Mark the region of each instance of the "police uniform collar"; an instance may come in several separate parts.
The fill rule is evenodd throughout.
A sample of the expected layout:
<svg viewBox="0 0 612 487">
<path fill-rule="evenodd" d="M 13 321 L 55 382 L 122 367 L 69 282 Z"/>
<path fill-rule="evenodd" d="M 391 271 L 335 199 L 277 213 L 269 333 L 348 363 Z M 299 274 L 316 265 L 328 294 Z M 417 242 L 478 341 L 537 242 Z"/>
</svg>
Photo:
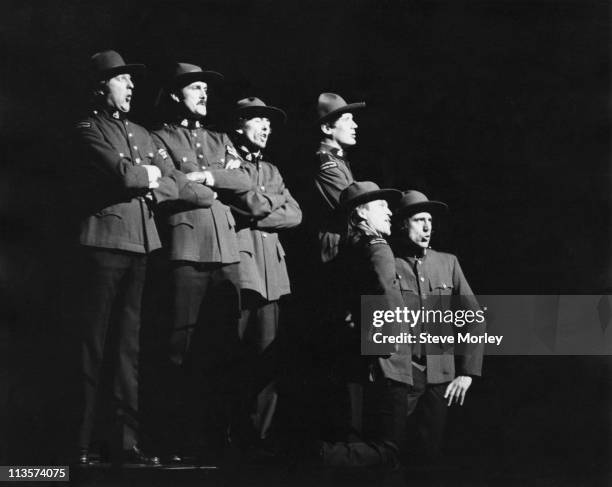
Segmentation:
<svg viewBox="0 0 612 487">
<path fill-rule="evenodd" d="M 105 114 L 109 117 L 117 120 L 121 120 L 125 119 L 127 115 L 126 113 L 119 110 L 113 109 L 110 107 L 100 107 L 102 108 L 94 109 L 92 114 L 96 115 L 101 113 Z"/>
<path fill-rule="evenodd" d="M 197 128 L 201 128 L 202 126 L 201 122 L 199 120 L 195 119 L 194 119 L 185 118 L 180 121 L 180 125 L 183 127 L 192 129 Z"/>
<path fill-rule="evenodd" d="M 425 259 L 427 255 L 427 249 L 417 245 L 414 242 L 405 240 L 400 238 L 398 241 L 398 254 L 403 257 L 410 260 Z"/>
<path fill-rule="evenodd" d="M 337 157 L 343 158 L 344 156 L 344 152 L 342 148 L 338 148 L 324 142 L 321 142 L 320 151 L 329 153 L 334 156 Z"/>
<path fill-rule="evenodd" d="M 250 162 L 257 163 L 262 160 L 263 155 L 262 154 L 261 150 L 260 150 L 256 152 L 251 152 L 243 145 L 239 145 L 239 149 L 243 158 L 246 160 Z"/>
</svg>

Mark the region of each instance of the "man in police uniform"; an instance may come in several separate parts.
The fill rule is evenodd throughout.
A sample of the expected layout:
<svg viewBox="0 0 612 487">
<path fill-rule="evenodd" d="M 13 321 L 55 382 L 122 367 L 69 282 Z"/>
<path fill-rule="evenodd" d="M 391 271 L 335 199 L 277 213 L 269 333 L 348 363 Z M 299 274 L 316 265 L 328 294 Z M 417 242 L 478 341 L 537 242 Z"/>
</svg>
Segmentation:
<svg viewBox="0 0 612 487">
<path fill-rule="evenodd" d="M 234 117 L 237 122 L 234 138 L 242 161 L 242 167 L 249 173 L 254 191 L 250 192 L 246 205 L 247 213 L 240 211 L 238 238 L 240 251 L 240 281 L 242 296 L 242 308 L 239 330 L 240 339 L 247 345 L 254 360 L 248 369 L 250 393 L 257 398 L 252 417 L 257 443 L 267 439 L 276 407 L 277 394 L 274 382 L 274 372 L 265 367 L 260 358 L 277 337 L 279 322 L 279 298 L 290 293 L 290 284 L 285 259 L 285 253 L 278 236 L 279 231 L 300 225 L 302 213 L 299 205 L 289 192 L 277 167 L 264 160 L 263 151 L 267 145 L 273 126 L 284 122 L 286 117 L 284 112 L 276 107 L 268 106 L 258 98 L 252 97 L 237 101 Z M 249 397 L 246 406 L 251 408 L 253 397 Z M 238 435 L 245 435 L 245 431 L 239 431 Z"/>
<path fill-rule="evenodd" d="M 429 309 L 433 306 L 476 311 L 480 308 L 462 271 L 456 256 L 430 249 L 433 223 L 432 216 L 447 210 L 446 204 L 430 200 L 421 192 L 410 190 L 405 191 L 394 213 L 395 235 L 394 249 L 396 269 L 403 298 L 406 305 L 413 309 Z M 419 448 L 411 452 L 411 458 L 421 457 L 425 460 L 435 459 L 441 448 L 448 407 L 454 402 L 463 405 L 467 393 L 472 383 L 472 376 L 481 376 L 483 346 L 477 346 L 464 350 L 456 357 L 450 350 L 435 350 L 433 345 L 416 344 L 406 351 L 406 360 L 412 361 L 412 367 L 407 370 L 408 388 L 405 405 L 410 423 L 414 425 L 408 431 L 418 431 L 421 440 Z M 439 332 L 442 324 L 431 324 L 432 332 Z M 424 328 L 415 332 L 417 336 Z"/>
<path fill-rule="evenodd" d="M 166 222 L 168 226 L 168 250 L 171 267 L 173 291 L 172 329 L 170 335 L 169 359 L 176 372 L 179 401 L 188 402 L 188 411 L 179 408 L 175 414 L 189 418 L 185 430 L 174 428 L 176 442 L 185 441 L 190 433 L 192 445 L 199 455 L 218 452 L 225 441 L 227 412 L 218 392 L 205 391 L 202 384 L 222 380 L 221 373 L 231 348 L 232 332 L 237 343 L 236 333 L 240 311 L 239 263 L 240 259 L 233 215 L 226 204 L 251 189 L 250 175 L 241 167 L 239 158 L 229 138 L 224 134 L 207 130 L 203 124 L 207 111 L 209 85 L 223 79 L 221 74 L 187 63 L 178 63 L 173 66 L 159 99 L 168 107 L 167 120 L 159 130 L 154 131 L 154 137 L 168 153 L 175 167 L 208 193 L 198 195 L 188 187 L 181 191 L 179 205 L 171 210 Z"/>
<path fill-rule="evenodd" d="M 335 212 L 339 206 L 339 194 L 350 185 L 354 180 L 350 164 L 346 157 L 346 150 L 356 144 L 357 124 L 354 118 L 354 112 L 365 107 L 365 102 L 360 102 L 347 104 L 343 98 L 333 93 L 323 93 L 319 96 L 317 109 L 322 137 L 317 154 L 318 168 L 315 177 L 315 185 L 319 203 L 319 231 L 320 257 L 322 262 L 330 262 L 337 256 L 340 236 L 346 230 L 340 227 Z"/>
<path fill-rule="evenodd" d="M 315 190 L 313 209 L 314 217 L 313 225 L 316 229 L 318 249 L 317 277 L 311 289 L 319 304 L 314 310 L 309 309 L 305 312 L 311 316 L 308 327 L 315 330 L 310 339 L 315 341 L 311 346 L 322 359 L 313 366 L 319 370 L 313 381 L 314 385 L 321 381 L 318 377 L 328 377 L 330 362 L 339 353 L 338 346 L 343 347 L 327 334 L 341 321 L 351 322 L 352 318 L 348 310 L 343 307 L 343 290 L 337 285 L 338 279 L 342 272 L 337 256 L 340 250 L 341 235 L 346 232 L 346 222 L 339 218 L 340 194 L 354 182 L 351 166 L 347 158 L 346 151 L 357 143 L 357 125 L 353 113 L 366 107 L 364 102 L 348 103 L 339 95 L 332 93 L 321 93 L 318 99 L 317 111 L 319 128 L 321 137 L 320 146 L 317 152 L 314 182 Z M 322 383 L 319 385 L 328 388 L 331 384 Z"/>
<path fill-rule="evenodd" d="M 76 169 L 81 196 L 78 207 L 83 213 L 80 229 L 81 256 L 77 267 L 80 273 L 78 284 L 81 295 L 76 297 L 75 323 L 80 333 L 83 396 L 80 416 L 78 444 L 81 464 L 91 463 L 90 448 L 100 389 L 102 364 L 105 354 L 113 354 L 113 405 L 116 422 L 113 450 L 121 450 L 122 455 L 114 460 L 155 465 L 159 463 L 157 458 L 144 456 L 138 444 L 138 369 L 141 304 L 148 253 L 160 247 L 160 241 L 154 221 L 152 209 L 157 202 L 176 198 L 178 194 L 175 177 L 166 152 L 158 149 L 150 135 L 145 129 L 127 119 L 134 87 L 132 76 L 143 70 L 144 65 L 126 64 L 118 53 L 106 50 L 91 57 L 91 72 L 94 84 L 95 110 L 76 124 L 76 135 L 79 152 L 78 165 Z"/>
<path fill-rule="evenodd" d="M 403 304 L 395 268 L 394 256 L 386 239 L 391 233 L 391 212 L 389 208 L 402 195 L 399 191 L 391 189 L 380 189 L 374 182 L 352 182 L 340 195 L 339 203 L 347 226 L 346 244 L 337 260 L 344 270 L 337 283 L 343 290 L 346 308 L 350 310 L 355 323 L 335 323 L 337 341 L 341 344 L 335 357 L 337 361 L 334 368 L 339 380 L 346 387 L 347 409 L 344 413 L 345 430 L 336 441 L 320 443 L 318 453 L 324 464 L 333 467 L 395 467 L 398 462 L 398 432 L 393 429 L 395 417 L 402 416 L 398 395 L 406 390 L 401 388 L 406 381 L 405 368 L 409 364 L 398 350 L 380 350 L 387 355 L 377 357 L 365 357 L 360 354 L 360 341 L 367 327 L 366 318 L 361 316 L 361 296 L 379 295 L 385 310 L 393 310 Z"/>
</svg>

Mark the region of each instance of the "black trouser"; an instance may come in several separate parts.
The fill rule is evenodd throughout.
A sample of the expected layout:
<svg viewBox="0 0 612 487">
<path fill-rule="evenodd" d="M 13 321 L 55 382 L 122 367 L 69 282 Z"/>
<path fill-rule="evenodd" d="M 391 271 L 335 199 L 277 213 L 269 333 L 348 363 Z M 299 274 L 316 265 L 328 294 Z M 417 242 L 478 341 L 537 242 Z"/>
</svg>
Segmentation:
<svg viewBox="0 0 612 487">
<path fill-rule="evenodd" d="M 228 395 L 233 392 L 228 390 L 228 371 L 232 364 L 238 346 L 237 327 L 240 309 L 239 278 L 238 264 L 206 264 L 183 262 L 173 262 L 172 267 L 172 283 L 173 315 L 169 341 L 170 380 L 168 389 L 170 405 L 168 421 L 170 428 L 168 442 L 175 447 L 193 447 L 197 448 L 212 444 L 215 448 L 223 438 L 229 415 Z"/>
<path fill-rule="evenodd" d="M 277 373 L 278 354 L 275 342 L 278 333 L 279 315 L 279 308 L 278 301 L 267 301 L 258 294 L 248 290 L 243 290 L 242 297 L 242 310 L 238 329 L 245 357 L 243 380 L 246 386 L 242 395 L 244 401 L 243 414 L 247 412 L 253 418 L 252 425 L 259 440 L 266 438 L 272 425 L 278 399 L 277 389 L 275 381 Z"/>
<path fill-rule="evenodd" d="M 146 255 L 92 248 L 85 248 L 81 254 L 80 263 L 79 294 L 76 298 L 75 326 L 80 327 L 79 337 L 81 352 L 82 389 L 82 403 L 78 440 L 78 448 L 89 448 L 100 397 L 103 362 L 107 362 L 111 368 L 112 402 L 115 435 L 114 442 L 120 442 L 123 449 L 128 449 L 137 443 L 138 413 L 138 367 L 142 296 L 146 271 Z"/>
<path fill-rule="evenodd" d="M 388 466 L 396 465 L 399 460 L 399 446 L 405 433 L 408 385 L 380 376 L 372 383 L 368 383 L 363 386 L 364 394 L 364 420 L 365 426 L 364 439 L 351 439 L 344 441 L 324 443 L 322 452 L 324 464 L 335 467 L 351 467 Z"/>
<path fill-rule="evenodd" d="M 426 371 L 422 371 L 413 366 L 413 385 L 408 387 L 407 404 L 407 411 L 408 419 L 407 428 L 408 436 L 405 450 L 411 459 L 419 462 L 435 460 L 441 451 L 448 409 L 447 402 L 443 397 L 448 383 L 438 384 L 427 384 Z"/>
<path fill-rule="evenodd" d="M 413 367 L 413 386 L 382 377 L 377 378 L 375 382 L 365 385 L 365 401 L 367 432 L 368 441 L 325 443 L 323 451 L 324 462 L 331 466 L 356 467 L 370 466 L 394 463 L 399 459 L 399 452 L 413 460 L 431 460 L 437 456 L 441 448 L 447 413 L 447 405 L 443 397 L 447 384 L 427 385 L 426 380 L 426 372 Z"/>
</svg>

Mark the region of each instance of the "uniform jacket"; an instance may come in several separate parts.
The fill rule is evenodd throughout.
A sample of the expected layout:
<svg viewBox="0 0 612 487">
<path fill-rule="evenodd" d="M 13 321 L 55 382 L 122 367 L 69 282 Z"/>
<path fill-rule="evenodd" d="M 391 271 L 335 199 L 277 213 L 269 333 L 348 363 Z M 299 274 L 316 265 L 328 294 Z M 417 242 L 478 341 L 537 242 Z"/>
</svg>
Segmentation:
<svg viewBox="0 0 612 487">
<path fill-rule="evenodd" d="M 240 261 L 235 230 L 235 221 L 229 207 L 223 203 L 249 190 L 251 186 L 251 179 L 244 168 L 225 170 L 226 163 L 237 157 L 234 147 L 226 135 L 204 129 L 197 121 L 185 119 L 176 123 L 168 123 L 158 130 L 154 131 L 154 136 L 167 151 L 176 168 L 184 173 L 207 170 L 213 174 L 216 185 L 212 188 L 219 196 L 211 201 L 213 191 L 200 185 L 200 192 L 195 191 L 187 185 L 182 187 L 179 196 L 182 205 L 169 209 L 167 217 L 170 259 L 206 263 L 235 263 Z"/>
<path fill-rule="evenodd" d="M 346 230 L 343 226 L 343 222 L 339 221 L 336 212 L 339 205 L 339 194 L 354 181 L 353 175 L 349 163 L 345 157 L 344 151 L 322 143 L 317 153 L 318 169 L 315 176 L 315 186 L 318 202 L 317 209 L 320 219 L 318 235 L 320 248 L 320 255 L 322 262 L 329 262 L 337 256 L 340 242 L 340 235 Z"/>
<path fill-rule="evenodd" d="M 241 149 L 242 167 L 249 173 L 253 189 L 244 197 L 242 207 L 250 211 L 250 218 L 238 213 L 238 240 L 240 252 L 240 272 L 241 288 L 255 291 L 263 298 L 269 301 L 277 300 L 282 296 L 290 293 L 290 284 L 285 259 L 285 252 L 278 237 L 278 230 L 294 227 L 301 223 L 302 213 L 299 205 L 289 192 L 278 169 L 271 163 L 262 161 L 260 157 L 248 153 Z"/>
<path fill-rule="evenodd" d="M 440 304 L 448 309 L 454 301 L 461 309 L 476 311 L 480 308 L 462 271 L 456 256 L 429 249 L 421 256 L 414 256 L 414 251 L 405 250 L 399 245 L 395 247 L 396 255 L 395 262 L 401 291 L 405 302 L 410 308 L 439 309 Z M 469 349 L 470 355 L 453 356 L 452 349 L 443 351 L 438 344 L 426 344 L 427 383 L 442 383 L 450 381 L 457 375 L 467 375 L 480 376 L 481 372 L 484 346 L 479 346 Z M 447 298 L 436 300 L 435 296 L 457 296 L 454 300 Z M 406 352 L 411 356 L 412 350 Z M 458 329 L 464 332 L 468 329 Z"/>
<path fill-rule="evenodd" d="M 175 174 L 165 151 L 158 149 L 148 131 L 142 127 L 128 120 L 122 112 L 99 109 L 79 121 L 76 125 L 78 164 L 76 171 L 79 183 L 79 209 L 84 217 L 80 226 L 80 241 L 81 245 L 142 253 L 146 253 L 160 247 L 160 239 L 155 225 L 152 208 L 156 203 L 177 198 L 178 192 Z M 147 171 L 142 164 L 159 166 L 163 176 L 159 181 L 159 188 L 150 191 Z"/>
<path fill-rule="evenodd" d="M 403 301 L 396 272 L 394 256 L 390 246 L 386 240 L 379 236 L 364 236 L 355 243 L 343 249 L 340 257 L 344 276 L 342 289 L 348 298 L 348 307 L 356 324 L 356 328 L 352 333 L 352 338 L 348 339 L 354 354 L 360 354 L 361 306 L 361 296 L 370 295 L 379 295 L 384 297 L 384 307 L 388 310 L 393 310 L 397 307 L 403 307 Z M 365 380 L 367 368 L 377 362 L 381 373 L 387 378 L 406 383 L 411 383 L 411 362 L 405 351 L 400 348 L 393 347 L 393 353 L 373 359 L 375 357 L 360 358 L 360 364 L 355 366 L 361 367 L 360 380 Z"/>
</svg>

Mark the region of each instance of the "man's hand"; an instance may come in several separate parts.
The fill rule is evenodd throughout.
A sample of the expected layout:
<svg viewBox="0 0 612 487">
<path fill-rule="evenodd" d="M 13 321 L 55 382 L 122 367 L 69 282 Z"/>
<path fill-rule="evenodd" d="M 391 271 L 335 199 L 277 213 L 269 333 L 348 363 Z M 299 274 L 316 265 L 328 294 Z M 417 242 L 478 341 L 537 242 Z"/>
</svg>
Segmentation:
<svg viewBox="0 0 612 487">
<path fill-rule="evenodd" d="M 215 181 L 213 176 L 211 172 L 206 170 L 204 171 L 197 171 L 191 172 L 186 174 L 187 179 L 190 181 L 203 184 L 210 187 L 214 186 Z"/>
<path fill-rule="evenodd" d="M 448 398 L 448 406 L 452 405 L 453 399 L 461 405 L 463 405 L 467 391 L 472 383 L 472 378 L 468 376 L 457 376 L 454 380 L 450 382 L 446 389 L 445 393 L 444 398 Z"/>
<path fill-rule="evenodd" d="M 213 175 L 210 171 L 204 171 L 202 172 L 203 176 L 203 180 L 202 183 L 207 186 L 212 187 L 215 185 L 215 181 Z"/>
<path fill-rule="evenodd" d="M 158 179 L 162 177 L 160 169 L 156 166 L 152 165 L 142 165 L 147 172 L 149 184 L 149 189 L 155 189 L 159 187 Z"/>
<path fill-rule="evenodd" d="M 204 172 L 200 171 L 195 171 L 186 174 L 186 177 L 189 181 L 199 183 L 203 183 L 204 181 Z"/>
<path fill-rule="evenodd" d="M 238 169 L 241 165 L 241 160 L 237 159 L 232 159 L 228 161 L 225 166 L 225 169 L 231 170 L 232 169 Z"/>
</svg>

